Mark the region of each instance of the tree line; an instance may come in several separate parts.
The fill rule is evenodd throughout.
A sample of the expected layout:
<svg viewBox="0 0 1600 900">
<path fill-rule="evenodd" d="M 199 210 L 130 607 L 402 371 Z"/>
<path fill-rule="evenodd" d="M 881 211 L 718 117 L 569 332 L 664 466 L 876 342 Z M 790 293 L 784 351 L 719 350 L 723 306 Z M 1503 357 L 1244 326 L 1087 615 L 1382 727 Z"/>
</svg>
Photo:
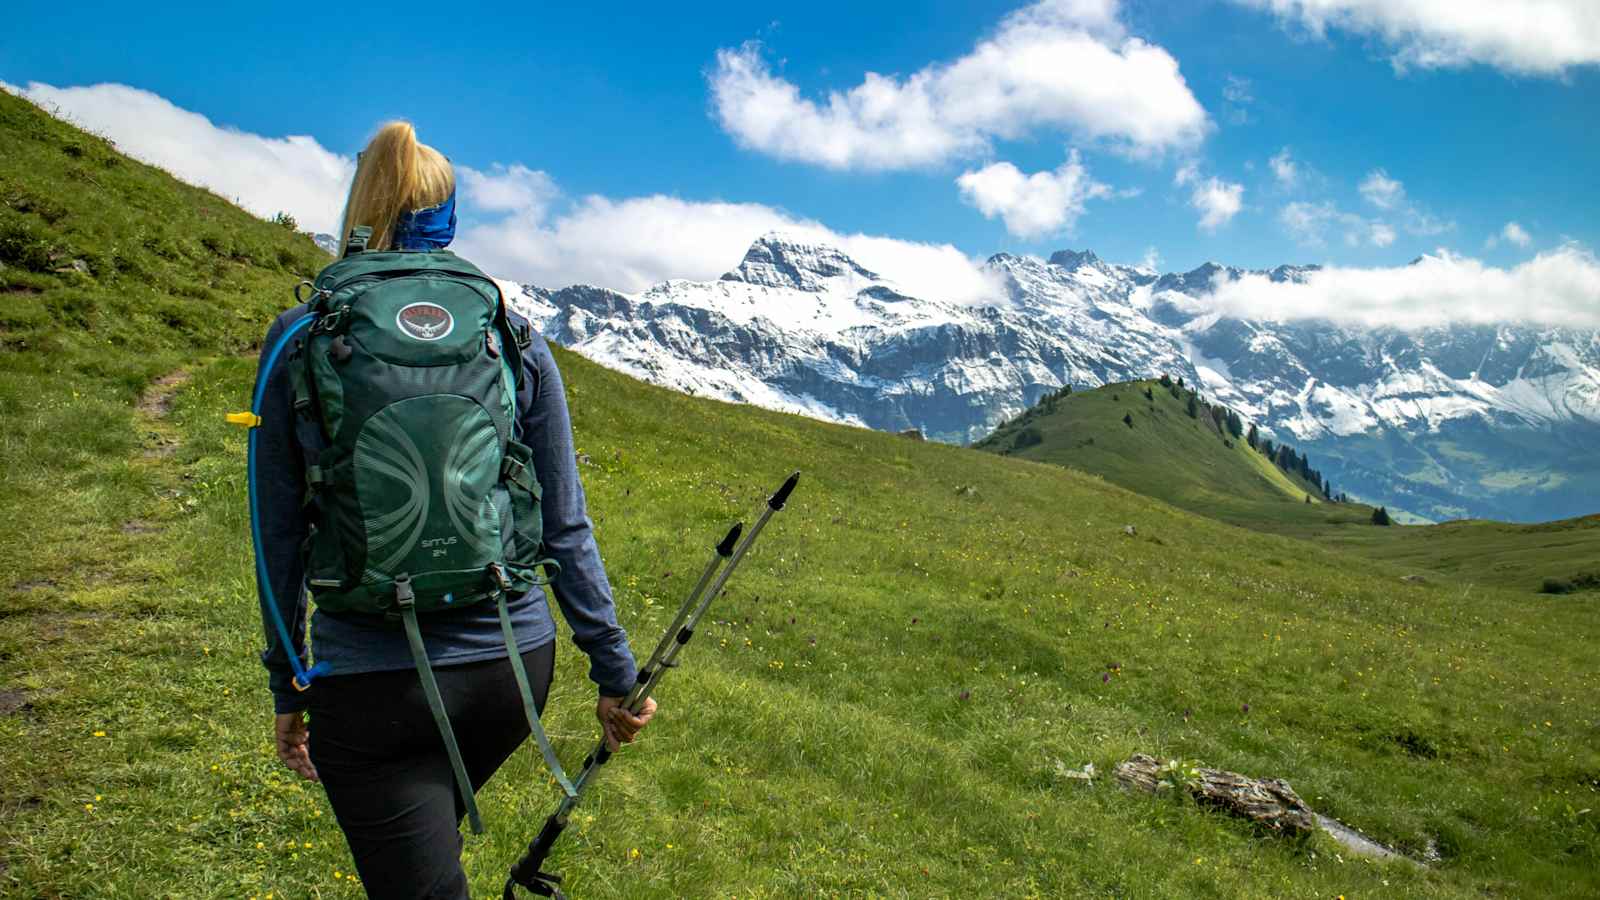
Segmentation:
<svg viewBox="0 0 1600 900">
<path fill-rule="evenodd" d="M 1244 439 L 1250 448 L 1260 453 L 1286 473 L 1296 475 L 1313 486 L 1324 499 L 1333 502 L 1348 502 L 1348 497 L 1342 493 L 1335 493 L 1330 480 L 1319 470 L 1312 466 L 1308 455 L 1283 442 L 1274 444 L 1272 440 L 1261 435 L 1256 423 L 1250 423 L 1246 429 L 1245 422 L 1238 413 L 1225 405 L 1206 401 L 1193 389 L 1186 386 L 1181 375 L 1176 380 L 1165 373 L 1157 380 L 1174 398 L 1185 402 L 1187 414 L 1192 418 L 1209 417 L 1223 441 L 1232 447 L 1232 439 Z"/>
</svg>

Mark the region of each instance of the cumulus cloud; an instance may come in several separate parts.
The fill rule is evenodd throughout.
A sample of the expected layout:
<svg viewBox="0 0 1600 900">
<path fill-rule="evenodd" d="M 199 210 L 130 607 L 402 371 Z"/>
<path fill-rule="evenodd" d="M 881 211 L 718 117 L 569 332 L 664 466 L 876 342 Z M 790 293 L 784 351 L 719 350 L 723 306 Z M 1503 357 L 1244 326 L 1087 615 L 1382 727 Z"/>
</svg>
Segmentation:
<svg viewBox="0 0 1600 900">
<path fill-rule="evenodd" d="M 1354 324 L 1383 325 L 1412 329 L 1456 323 L 1483 324 L 1512 321 L 1578 328 L 1600 328 L 1600 263 L 1590 250 L 1569 244 L 1511 268 L 1498 268 L 1442 250 L 1406 266 L 1379 268 L 1325 268 L 1309 273 L 1304 283 L 1271 282 L 1265 275 L 1249 274 L 1219 284 L 1209 298 L 1219 312 L 1232 316 L 1277 320 L 1314 318 Z"/>
<path fill-rule="evenodd" d="M 166 170 L 189 183 L 210 189 L 264 218 L 286 211 L 303 227 L 322 232 L 338 232 L 345 194 L 356 167 L 354 158 L 326 150 L 310 136 L 267 137 L 216 124 L 203 115 L 180 108 L 153 92 L 115 83 L 60 87 L 34 81 L 19 87 L 0 82 L 0 88 L 24 97 L 69 121 L 114 141 L 123 153 Z"/>
<path fill-rule="evenodd" d="M 1391 210 L 1396 208 L 1405 202 L 1405 192 L 1402 181 L 1390 178 L 1385 170 L 1380 168 L 1369 173 L 1359 186 L 1360 193 L 1369 203 L 1381 209 Z"/>
<path fill-rule="evenodd" d="M 1270 11 L 1286 22 L 1293 22 L 1321 37 L 1330 27 L 1380 38 L 1394 48 L 1391 60 L 1397 71 L 1414 68 L 1444 68 L 1483 63 L 1514 74 L 1559 75 L 1571 68 L 1600 64 L 1600 6 L 1592 0 L 1235 0 L 1240 3 Z"/>
<path fill-rule="evenodd" d="M 1081 214 L 1087 199 L 1111 195 L 1110 187 L 1092 180 L 1075 149 L 1057 170 L 1025 174 L 1009 162 L 995 163 L 978 170 L 964 172 L 956 181 L 964 200 L 975 207 L 987 218 L 1001 217 L 1009 233 L 1020 238 L 1036 238 L 1070 228 Z"/>
<path fill-rule="evenodd" d="M 1515 221 L 1509 221 L 1501 231 L 1501 238 L 1519 247 L 1526 248 L 1532 243 L 1531 235 Z"/>
<path fill-rule="evenodd" d="M 1191 196 L 1191 205 L 1201 214 L 1198 227 L 1212 232 L 1229 221 L 1241 210 L 1243 188 L 1241 184 L 1225 182 L 1215 177 L 1210 177 L 1197 185 Z"/>
<path fill-rule="evenodd" d="M 1191 186 L 1190 205 L 1201 214 L 1197 227 L 1207 231 L 1214 231 L 1231 220 L 1242 208 L 1243 185 L 1224 181 L 1214 176 L 1202 177 L 1196 163 L 1190 162 L 1180 167 L 1173 178 L 1177 186 Z"/>
<path fill-rule="evenodd" d="M 1005 296 L 977 262 L 949 244 L 927 244 L 871 235 L 839 233 L 819 223 L 758 203 L 699 202 L 661 195 L 617 199 L 585 196 L 560 215 L 547 219 L 537 204 L 513 212 L 501 219 L 467 227 L 459 236 L 455 249 L 495 275 L 554 288 L 581 282 L 633 293 L 668 279 L 711 280 L 736 266 L 754 239 L 778 231 L 794 239 L 835 246 L 871 270 L 892 279 L 912 295 L 958 302 L 997 301 Z"/>
<path fill-rule="evenodd" d="M 993 34 L 954 62 L 931 64 L 905 78 L 868 72 L 859 85 L 817 101 L 803 96 L 797 85 L 772 71 L 758 42 L 719 50 L 709 78 L 714 115 L 722 127 L 743 146 L 780 158 L 838 169 L 905 169 L 988 152 L 993 139 L 1018 139 L 1038 130 L 1061 130 L 1081 139 L 1104 140 L 1135 153 L 1145 154 L 1196 144 L 1208 129 L 1207 116 L 1180 73 L 1177 61 L 1165 49 L 1125 34 L 1115 0 L 1045 0 L 1008 15 Z"/>
<path fill-rule="evenodd" d="M 839 234 L 816 222 L 755 203 L 695 202 L 660 195 L 618 199 L 595 196 L 567 201 L 550 175 L 520 164 L 494 165 L 483 171 L 457 164 L 462 222 L 455 248 L 494 274 L 553 287 L 582 282 L 632 291 L 669 278 L 714 278 L 736 265 L 752 241 L 773 229 L 834 245 L 921 296 L 965 302 L 1005 297 L 976 262 L 949 244 L 927 244 L 859 234 Z M 35 83 L 19 89 L 0 82 L 0 88 L 21 94 L 85 128 L 112 139 L 122 151 L 163 168 L 181 180 L 208 187 L 264 217 L 285 210 L 307 229 L 336 232 L 355 159 L 327 150 L 311 137 L 270 138 L 218 125 L 151 92 L 116 84 L 61 88 Z"/>
<path fill-rule="evenodd" d="M 560 196 L 560 191 L 553 178 L 543 171 L 532 170 L 521 164 L 503 165 L 496 162 L 486 173 L 466 167 L 458 167 L 459 189 L 462 199 L 486 212 L 530 212 L 541 218 L 550 204 Z"/>
<path fill-rule="evenodd" d="M 1286 146 L 1280 152 L 1269 159 L 1269 166 L 1279 186 L 1286 190 L 1294 188 L 1300 179 L 1299 164 L 1292 158 L 1290 148 Z"/>
</svg>

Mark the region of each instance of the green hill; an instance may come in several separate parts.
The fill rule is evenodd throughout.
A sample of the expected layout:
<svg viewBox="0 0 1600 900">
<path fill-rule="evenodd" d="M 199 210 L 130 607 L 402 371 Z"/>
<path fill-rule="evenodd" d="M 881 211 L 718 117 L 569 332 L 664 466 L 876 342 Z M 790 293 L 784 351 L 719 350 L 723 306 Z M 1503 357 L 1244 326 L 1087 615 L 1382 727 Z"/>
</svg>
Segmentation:
<svg viewBox="0 0 1600 900">
<path fill-rule="evenodd" d="M 597 532 L 635 648 L 652 643 L 714 540 L 795 466 L 808 474 L 664 689 L 660 716 L 640 744 L 625 749 L 551 861 L 575 897 L 983 897 L 1592 896 L 1600 889 L 1600 787 L 1593 605 L 1575 596 L 1539 597 L 1401 583 L 1393 570 L 1282 537 L 1235 529 L 1067 469 L 689 397 L 646 385 L 561 351 Z M 246 525 L 242 434 L 220 417 L 245 403 L 255 367 L 250 347 L 319 259 L 307 240 L 184 186 L 8 96 L 0 95 L 0 468 L 0 542 L 0 895 L 23 897 L 357 897 L 345 849 L 319 787 L 295 780 L 273 759 Z M 1429 869 L 1357 861 L 1321 837 L 1285 842 L 1195 805 L 1063 777 L 1091 761 L 1102 774 L 1137 750 L 1288 780 L 1315 807 L 1415 856 L 1435 847 L 1442 859 Z M 489 836 L 466 840 L 473 892 L 489 897 L 559 794 L 525 751 L 484 790 Z M 563 640 L 548 727 L 565 759 L 578 760 L 597 734 L 581 659 Z"/>
<path fill-rule="evenodd" d="M 1172 390 L 1155 380 L 1116 384 L 1046 399 L 974 445 L 989 452 L 1070 467 L 1211 518 L 1250 529 L 1293 537 L 1394 564 L 1406 573 L 1535 592 L 1548 582 L 1576 590 L 1600 588 L 1600 517 L 1530 525 L 1463 520 L 1427 526 L 1373 527 L 1371 505 L 1325 502 L 1321 491 L 1297 472 L 1278 466 L 1218 422 L 1202 399 L 1190 416 L 1187 389 Z"/>
<path fill-rule="evenodd" d="M 1242 434 L 1237 438 L 1215 419 L 1202 397 L 1189 414 L 1190 389 L 1149 380 L 1121 383 L 1047 399 L 1004 425 L 976 444 L 977 448 L 1036 461 L 1065 465 L 1098 475 L 1124 487 L 1224 521 L 1254 524 L 1264 516 L 1298 522 L 1308 518 L 1304 500 L 1310 496 L 1316 509 L 1309 517 L 1326 518 L 1322 490 L 1295 473 L 1286 472 L 1250 447 Z M 1370 518 L 1370 507 L 1349 511 L 1348 518 Z"/>
</svg>

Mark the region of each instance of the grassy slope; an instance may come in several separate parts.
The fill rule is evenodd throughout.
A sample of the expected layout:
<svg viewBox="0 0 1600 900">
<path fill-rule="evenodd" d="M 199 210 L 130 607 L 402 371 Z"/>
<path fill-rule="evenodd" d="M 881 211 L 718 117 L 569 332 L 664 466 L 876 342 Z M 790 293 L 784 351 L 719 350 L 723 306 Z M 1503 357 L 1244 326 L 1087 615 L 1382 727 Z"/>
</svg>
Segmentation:
<svg viewBox="0 0 1600 900">
<path fill-rule="evenodd" d="M 1554 597 L 1531 616 L 1525 599 L 1492 591 L 1465 594 L 1352 570 L 1345 558 L 1280 537 L 1242 532 L 1067 470 L 672 394 L 562 353 L 592 508 L 625 625 L 646 646 L 718 534 L 796 465 L 809 475 L 663 691 L 663 713 L 642 744 L 626 749 L 554 859 L 576 896 L 1371 896 L 1586 895 L 1600 889 L 1600 827 L 1594 814 L 1600 782 L 1591 606 Z M 219 418 L 245 401 L 254 364 L 232 354 L 263 329 L 296 276 L 267 261 L 180 257 L 140 275 L 19 279 L 42 289 L 16 308 L 12 264 L 4 271 L 3 538 L 12 555 L 0 580 L 0 685 L 27 705 L 0 719 L 0 893 L 18 896 L 358 896 L 341 840 L 317 788 L 295 782 L 273 761 L 246 534 L 241 434 Z M 1063 779 L 1058 770 L 1092 761 L 1102 772 L 1136 749 L 1287 779 L 1318 808 L 1413 852 L 1435 839 L 1447 859 L 1435 872 L 1352 861 L 1321 840 L 1287 844 L 1193 806 Z M 107 228 L 128 202 L 152 205 L 161 223 L 212 229 L 298 256 L 301 242 L 126 160 L 79 181 L 64 144 L 87 140 L 0 96 L 5 182 L 65 204 L 45 236 L 71 245 L 74 229 Z M 489 837 L 467 841 L 474 892 L 488 896 L 556 797 L 525 753 L 485 791 Z M 569 761 L 587 749 L 595 734 L 578 654 L 563 641 L 549 728 Z M 147 326 L 110 345 L 193 267 L 214 294 L 209 321 L 190 329 Z M 136 386 L 181 364 L 194 373 L 166 411 L 135 412 Z M 168 456 L 140 449 L 150 431 L 173 441 Z"/>
<path fill-rule="evenodd" d="M 1008 423 L 977 445 L 981 448 L 1036 461 L 1066 465 L 1100 475 L 1117 484 L 1226 521 L 1259 519 L 1263 514 L 1299 521 L 1306 517 L 1304 498 L 1312 494 L 1315 507 L 1320 496 L 1307 482 L 1276 467 L 1240 439 L 1228 446 L 1203 407 L 1196 418 L 1188 417 L 1186 399 L 1179 399 L 1153 379 L 1073 392 L 1048 411 L 1041 409 Z M 1040 442 L 1013 448 L 1013 442 L 1024 429 L 1038 433 Z M 1125 415 L 1133 417 L 1132 428 L 1122 422 Z M 1319 506 L 1313 515 L 1322 516 L 1328 512 Z"/>
<path fill-rule="evenodd" d="M 1199 420 L 1188 417 L 1185 404 L 1153 381 L 1120 384 L 1072 394 L 1049 411 L 1041 410 L 1008 423 L 978 445 L 984 449 L 1097 474 L 1114 483 L 1219 520 L 1255 530 L 1301 538 L 1395 565 L 1400 572 L 1441 576 L 1469 584 L 1493 585 L 1528 592 L 1537 591 L 1546 577 L 1570 578 L 1585 573 L 1600 573 L 1600 518 L 1594 517 L 1533 525 L 1461 520 L 1433 526 L 1376 528 L 1370 525 L 1372 507 L 1361 504 L 1303 502 L 1311 486 L 1279 469 L 1240 440 L 1227 447 L 1203 410 Z M 1014 448 L 1017 434 L 1027 428 L 1039 433 L 1040 443 Z M 1134 416 L 1132 429 L 1121 421 L 1125 413 Z"/>
</svg>

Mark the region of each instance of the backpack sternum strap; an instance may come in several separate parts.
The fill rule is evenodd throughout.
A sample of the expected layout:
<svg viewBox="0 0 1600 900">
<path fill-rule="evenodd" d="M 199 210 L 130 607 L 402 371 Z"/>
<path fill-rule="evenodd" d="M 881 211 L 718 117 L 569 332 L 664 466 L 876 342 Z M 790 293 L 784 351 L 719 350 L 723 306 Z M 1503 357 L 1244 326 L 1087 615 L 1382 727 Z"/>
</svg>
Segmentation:
<svg viewBox="0 0 1600 900">
<path fill-rule="evenodd" d="M 395 579 L 395 602 L 402 618 L 410 647 L 428 705 L 441 734 L 468 817 L 473 834 L 482 834 L 484 830 L 469 778 L 425 649 L 416 616 L 415 598 L 408 575 L 402 574 Z"/>
</svg>

